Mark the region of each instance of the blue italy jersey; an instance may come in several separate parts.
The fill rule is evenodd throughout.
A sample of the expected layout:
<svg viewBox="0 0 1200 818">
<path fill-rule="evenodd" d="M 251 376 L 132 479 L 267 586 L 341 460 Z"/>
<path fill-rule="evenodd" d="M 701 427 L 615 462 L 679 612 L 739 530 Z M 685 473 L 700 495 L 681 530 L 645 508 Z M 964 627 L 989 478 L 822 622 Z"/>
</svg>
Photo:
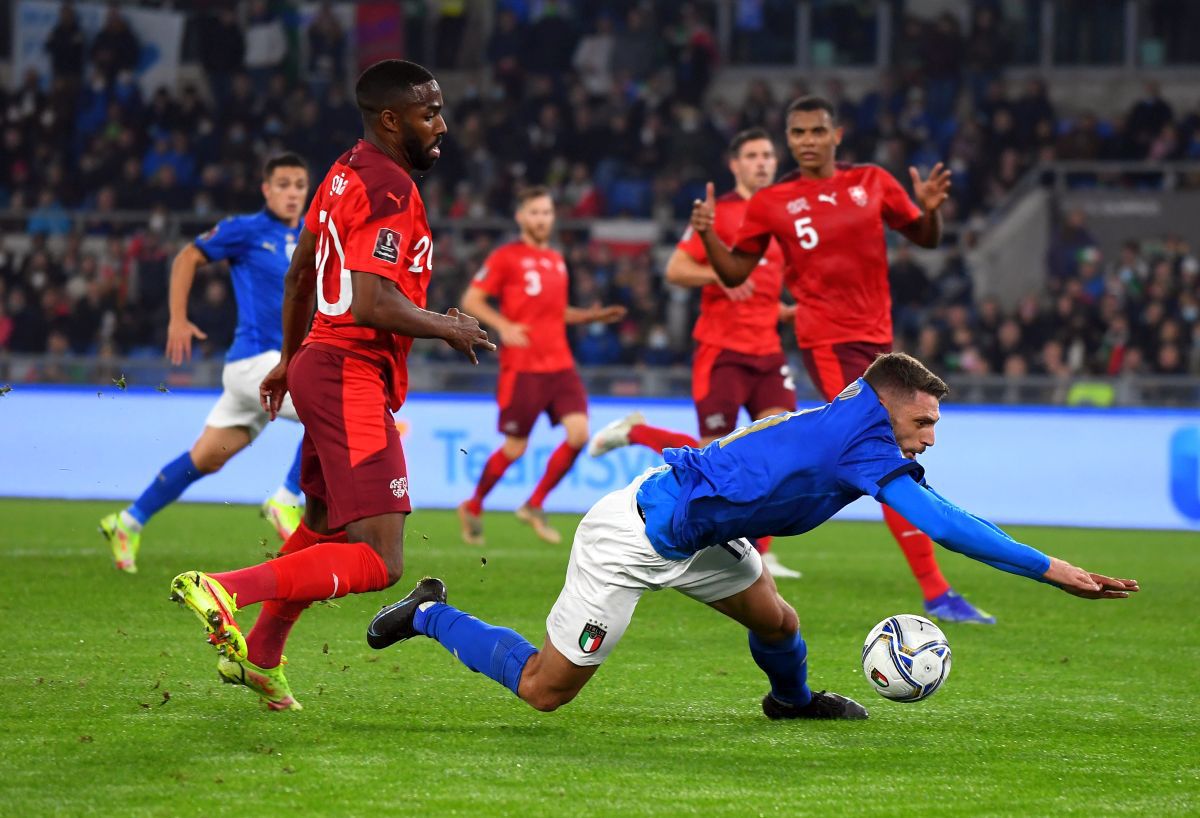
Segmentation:
<svg viewBox="0 0 1200 818">
<path fill-rule="evenodd" d="M 195 245 L 209 261 L 229 260 L 233 291 L 237 307 L 238 319 L 233 341 L 226 355 L 226 361 L 235 361 L 268 351 L 282 349 L 282 308 L 284 279 L 299 233 L 299 228 L 292 228 L 265 209 L 256 213 L 228 217 L 194 240 Z"/>
<path fill-rule="evenodd" d="M 639 488 L 637 499 L 645 515 L 647 536 L 660 555 L 673 559 L 684 559 L 706 547 L 743 537 L 798 534 L 811 530 L 863 495 L 877 497 L 884 485 L 901 476 L 923 482 L 923 468 L 902 454 L 890 424 L 888 413 L 870 386 L 861 378 L 847 387 L 833 402 L 822 407 L 778 415 L 760 420 L 700 449 L 686 447 L 663 452 L 668 467 L 650 476 Z"/>
</svg>

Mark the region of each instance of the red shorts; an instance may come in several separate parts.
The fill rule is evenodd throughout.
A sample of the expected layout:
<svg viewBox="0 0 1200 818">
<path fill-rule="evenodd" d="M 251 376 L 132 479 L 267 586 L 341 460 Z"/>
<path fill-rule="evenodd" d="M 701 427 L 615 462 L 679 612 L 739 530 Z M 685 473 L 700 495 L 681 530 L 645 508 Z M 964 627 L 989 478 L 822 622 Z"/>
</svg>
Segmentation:
<svg viewBox="0 0 1200 818">
<path fill-rule="evenodd" d="M 749 355 L 699 342 L 696 347 L 693 358 L 693 396 L 697 413 L 699 430 L 702 437 L 718 437 L 730 434 L 737 426 L 739 409 L 745 407 L 753 420 L 771 409 L 793 411 L 796 407 L 794 388 L 785 356 L 781 352 L 767 355 Z"/>
<path fill-rule="evenodd" d="M 800 349 L 806 369 L 815 388 L 827 401 L 832 401 L 845 387 L 863 374 L 877 356 L 892 351 L 891 344 L 881 344 L 869 342 L 848 342 L 831 345 Z"/>
<path fill-rule="evenodd" d="M 386 513 L 411 512 L 406 466 L 400 437 L 388 405 L 386 374 L 378 365 L 324 346 L 303 346 L 292 359 L 288 371 L 289 392 L 305 430 L 301 449 L 301 487 L 306 495 L 322 500 L 328 508 L 328 524 L 336 530 L 353 521 Z"/>
<path fill-rule="evenodd" d="M 577 370 L 572 368 L 552 372 L 526 372 L 511 370 L 501 372 L 498 384 L 497 401 L 500 407 L 498 430 L 503 434 L 527 439 L 540 413 L 545 412 L 553 425 L 559 424 L 562 418 L 573 413 L 587 413 L 587 395 Z"/>
</svg>

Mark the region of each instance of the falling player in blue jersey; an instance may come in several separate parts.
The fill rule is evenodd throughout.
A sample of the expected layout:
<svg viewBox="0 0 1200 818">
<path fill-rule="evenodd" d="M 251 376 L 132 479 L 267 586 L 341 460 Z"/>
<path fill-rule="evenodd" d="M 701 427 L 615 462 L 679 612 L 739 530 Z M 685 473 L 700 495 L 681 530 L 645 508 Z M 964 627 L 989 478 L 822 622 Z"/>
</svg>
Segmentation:
<svg viewBox="0 0 1200 818">
<path fill-rule="evenodd" d="M 750 654 L 771 682 L 761 708 L 770 719 L 818 718 L 863 719 L 868 713 L 859 703 L 837 694 L 809 690 L 807 652 L 795 611 L 783 600 L 747 538 L 771 534 L 797 535 L 815 528 L 855 499 L 867 495 L 887 503 L 944 546 L 1008 572 L 1049 583 L 1075 595 L 1094 599 L 1127 597 L 1138 582 L 1090 573 L 1017 542 L 992 524 L 955 506 L 928 487 L 916 456 L 932 446 L 945 384 L 914 358 L 901 352 L 880 355 L 864 374 L 826 406 L 764 418 L 702 448 L 666 449 L 665 464 L 595 504 L 577 528 L 564 587 L 547 620 L 548 641 L 540 652 L 513 630 L 489 625 L 446 604 L 445 585 L 428 577 L 406 598 L 380 611 L 368 629 L 368 643 L 377 649 L 422 634 L 437 640 L 472 670 L 489 675 L 538 710 L 551 711 L 573 699 L 623 636 L 644 591 L 671 587 L 717 610 L 748 628 Z"/>
<path fill-rule="evenodd" d="M 204 331 L 187 319 L 187 303 L 197 267 L 227 259 L 239 316 L 222 375 L 223 391 L 192 448 L 165 465 L 133 504 L 100 520 L 100 531 L 110 543 L 116 568 L 135 574 L 142 527 L 160 510 L 178 498 L 188 486 L 205 475 L 217 472 L 231 457 L 249 445 L 271 419 L 259 403 L 258 387 L 264 376 L 281 360 L 283 279 L 299 234 L 298 224 L 306 202 L 309 184 L 307 166 L 298 154 L 286 153 L 269 158 L 264 167 L 262 189 L 266 207 L 256 213 L 229 217 L 184 247 L 173 261 L 169 294 L 170 321 L 166 351 L 173 366 L 191 358 L 192 339 L 206 339 Z M 281 487 L 262 505 L 262 513 L 285 541 L 300 521 L 299 450 Z M 298 420 L 288 397 L 279 414 L 293 420 Z"/>
</svg>

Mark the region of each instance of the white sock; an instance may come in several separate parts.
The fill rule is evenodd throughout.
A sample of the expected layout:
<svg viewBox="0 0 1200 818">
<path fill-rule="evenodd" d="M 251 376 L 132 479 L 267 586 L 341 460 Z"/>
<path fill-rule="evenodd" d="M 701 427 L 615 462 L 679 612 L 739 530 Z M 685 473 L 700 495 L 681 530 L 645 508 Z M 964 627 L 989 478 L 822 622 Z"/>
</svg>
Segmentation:
<svg viewBox="0 0 1200 818">
<path fill-rule="evenodd" d="M 298 507 L 302 504 L 301 497 L 287 489 L 286 487 L 280 486 L 272 497 L 272 499 L 282 504 L 292 506 Z"/>
<path fill-rule="evenodd" d="M 141 523 L 126 510 L 122 510 L 120 513 L 120 518 L 123 523 L 135 533 L 140 533 L 143 527 Z"/>
</svg>

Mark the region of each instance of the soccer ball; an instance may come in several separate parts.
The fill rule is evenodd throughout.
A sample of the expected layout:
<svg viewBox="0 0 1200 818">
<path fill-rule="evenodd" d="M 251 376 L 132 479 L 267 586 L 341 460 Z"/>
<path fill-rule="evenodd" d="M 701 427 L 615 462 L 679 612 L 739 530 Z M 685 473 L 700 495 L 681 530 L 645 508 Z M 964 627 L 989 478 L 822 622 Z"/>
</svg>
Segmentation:
<svg viewBox="0 0 1200 818">
<path fill-rule="evenodd" d="M 949 674 L 951 667 L 951 651 L 944 633 L 927 618 L 911 614 L 901 614 L 883 620 L 872 629 L 865 640 L 862 656 L 862 663 L 864 675 L 875 691 L 883 697 L 899 702 L 915 702 L 927 698 L 938 690 Z"/>
</svg>

